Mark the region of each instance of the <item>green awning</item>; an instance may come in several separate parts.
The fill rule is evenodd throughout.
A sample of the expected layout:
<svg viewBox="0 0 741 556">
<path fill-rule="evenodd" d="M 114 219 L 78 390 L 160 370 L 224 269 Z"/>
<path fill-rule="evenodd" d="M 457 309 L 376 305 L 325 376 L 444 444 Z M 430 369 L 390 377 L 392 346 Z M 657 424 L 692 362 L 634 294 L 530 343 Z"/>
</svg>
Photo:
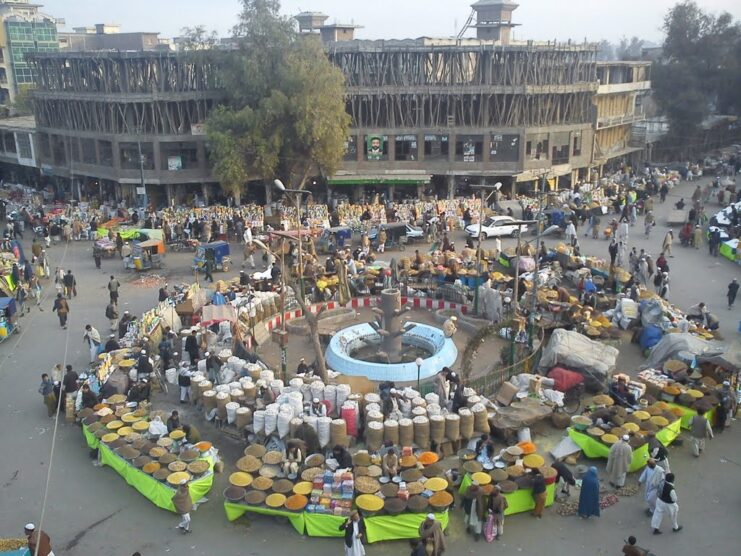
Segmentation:
<svg viewBox="0 0 741 556">
<path fill-rule="evenodd" d="M 353 176 L 343 175 L 330 178 L 326 181 L 330 185 L 416 185 L 429 183 L 431 175 L 422 174 L 415 174 L 413 175 L 361 175 Z"/>
</svg>

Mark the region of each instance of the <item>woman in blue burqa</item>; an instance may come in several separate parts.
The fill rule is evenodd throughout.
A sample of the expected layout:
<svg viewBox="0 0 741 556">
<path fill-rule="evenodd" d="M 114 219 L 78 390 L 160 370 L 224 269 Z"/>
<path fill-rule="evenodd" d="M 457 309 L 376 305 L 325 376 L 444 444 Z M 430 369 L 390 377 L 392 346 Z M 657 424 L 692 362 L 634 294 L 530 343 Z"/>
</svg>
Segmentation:
<svg viewBox="0 0 741 556">
<path fill-rule="evenodd" d="M 600 487 L 597 468 L 591 466 L 584 476 L 582 482 L 578 508 L 578 515 L 584 518 L 592 516 L 600 517 L 599 494 Z"/>
</svg>

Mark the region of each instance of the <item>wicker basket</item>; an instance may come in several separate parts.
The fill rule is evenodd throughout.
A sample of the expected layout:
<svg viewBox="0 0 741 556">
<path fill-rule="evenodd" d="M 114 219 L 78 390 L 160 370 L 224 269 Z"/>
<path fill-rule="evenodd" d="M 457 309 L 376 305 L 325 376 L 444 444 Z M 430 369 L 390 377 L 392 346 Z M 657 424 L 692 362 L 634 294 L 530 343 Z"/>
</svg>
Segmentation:
<svg viewBox="0 0 741 556">
<path fill-rule="evenodd" d="M 448 440 L 453 441 L 459 440 L 460 436 L 460 419 L 459 415 L 450 413 L 445 416 L 445 436 Z"/>
<path fill-rule="evenodd" d="M 202 393 L 203 402 L 204 408 L 207 413 L 216 408 L 217 404 L 216 395 L 216 390 L 208 390 Z"/>
<path fill-rule="evenodd" d="M 389 419 L 384 422 L 384 441 L 389 442 L 395 446 L 399 444 L 400 438 L 399 427 L 399 423 L 395 420 Z"/>
<path fill-rule="evenodd" d="M 431 440 L 437 444 L 439 444 L 443 442 L 445 438 L 445 418 L 441 415 L 433 415 L 429 417 L 430 435 Z"/>
<path fill-rule="evenodd" d="M 414 429 L 414 443 L 419 447 L 423 449 L 428 449 L 430 445 L 430 423 L 427 417 L 422 416 L 418 416 L 413 419 Z"/>
<path fill-rule="evenodd" d="M 467 440 L 474 436 L 474 416 L 472 412 L 466 408 L 462 408 L 459 412 L 460 420 L 460 433 L 461 437 Z"/>
<path fill-rule="evenodd" d="M 399 445 L 403 447 L 404 446 L 411 446 L 414 441 L 414 424 L 412 420 L 407 418 L 403 418 L 399 420 Z"/>
</svg>

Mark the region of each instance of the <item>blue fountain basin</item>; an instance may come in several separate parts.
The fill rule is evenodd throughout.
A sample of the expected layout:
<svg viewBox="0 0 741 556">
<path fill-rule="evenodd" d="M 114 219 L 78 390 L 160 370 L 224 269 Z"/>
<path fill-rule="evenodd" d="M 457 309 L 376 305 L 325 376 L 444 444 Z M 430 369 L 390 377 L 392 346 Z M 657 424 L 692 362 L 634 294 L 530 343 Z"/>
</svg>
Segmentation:
<svg viewBox="0 0 741 556">
<path fill-rule="evenodd" d="M 364 376 L 373 381 L 382 381 L 409 382 L 418 380 L 418 368 L 416 362 L 390 364 L 364 361 L 353 358 L 350 354 L 370 343 L 380 344 L 382 338 L 369 324 L 365 323 L 343 329 L 332 337 L 325 354 L 327 366 L 334 371 L 353 376 Z M 422 364 L 419 370 L 419 379 L 430 378 L 446 366 L 452 366 L 455 362 L 458 354 L 457 349 L 452 339 L 446 338 L 440 329 L 422 323 L 410 323 L 416 326 L 402 335 L 402 345 L 421 347 L 432 355 L 422 359 Z"/>
</svg>

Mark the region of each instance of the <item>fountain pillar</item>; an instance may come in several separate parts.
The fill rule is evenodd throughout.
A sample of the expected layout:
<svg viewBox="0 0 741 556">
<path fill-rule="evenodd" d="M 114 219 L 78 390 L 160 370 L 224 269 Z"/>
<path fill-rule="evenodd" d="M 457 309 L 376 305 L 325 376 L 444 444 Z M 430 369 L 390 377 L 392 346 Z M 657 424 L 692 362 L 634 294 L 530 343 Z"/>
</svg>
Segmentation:
<svg viewBox="0 0 741 556">
<path fill-rule="evenodd" d="M 380 309 L 373 310 L 381 317 L 380 327 L 378 333 L 382 339 L 381 348 L 388 358 L 389 363 L 397 363 L 401 361 L 402 345 L 402 337 L 404 332 L 402 328 L 402 315 L 410 309 L 401 305 L 401 293 L 399 289 L 394 288 L 390 288 L 381 291 L 381 304 Z"/>
</svg>

